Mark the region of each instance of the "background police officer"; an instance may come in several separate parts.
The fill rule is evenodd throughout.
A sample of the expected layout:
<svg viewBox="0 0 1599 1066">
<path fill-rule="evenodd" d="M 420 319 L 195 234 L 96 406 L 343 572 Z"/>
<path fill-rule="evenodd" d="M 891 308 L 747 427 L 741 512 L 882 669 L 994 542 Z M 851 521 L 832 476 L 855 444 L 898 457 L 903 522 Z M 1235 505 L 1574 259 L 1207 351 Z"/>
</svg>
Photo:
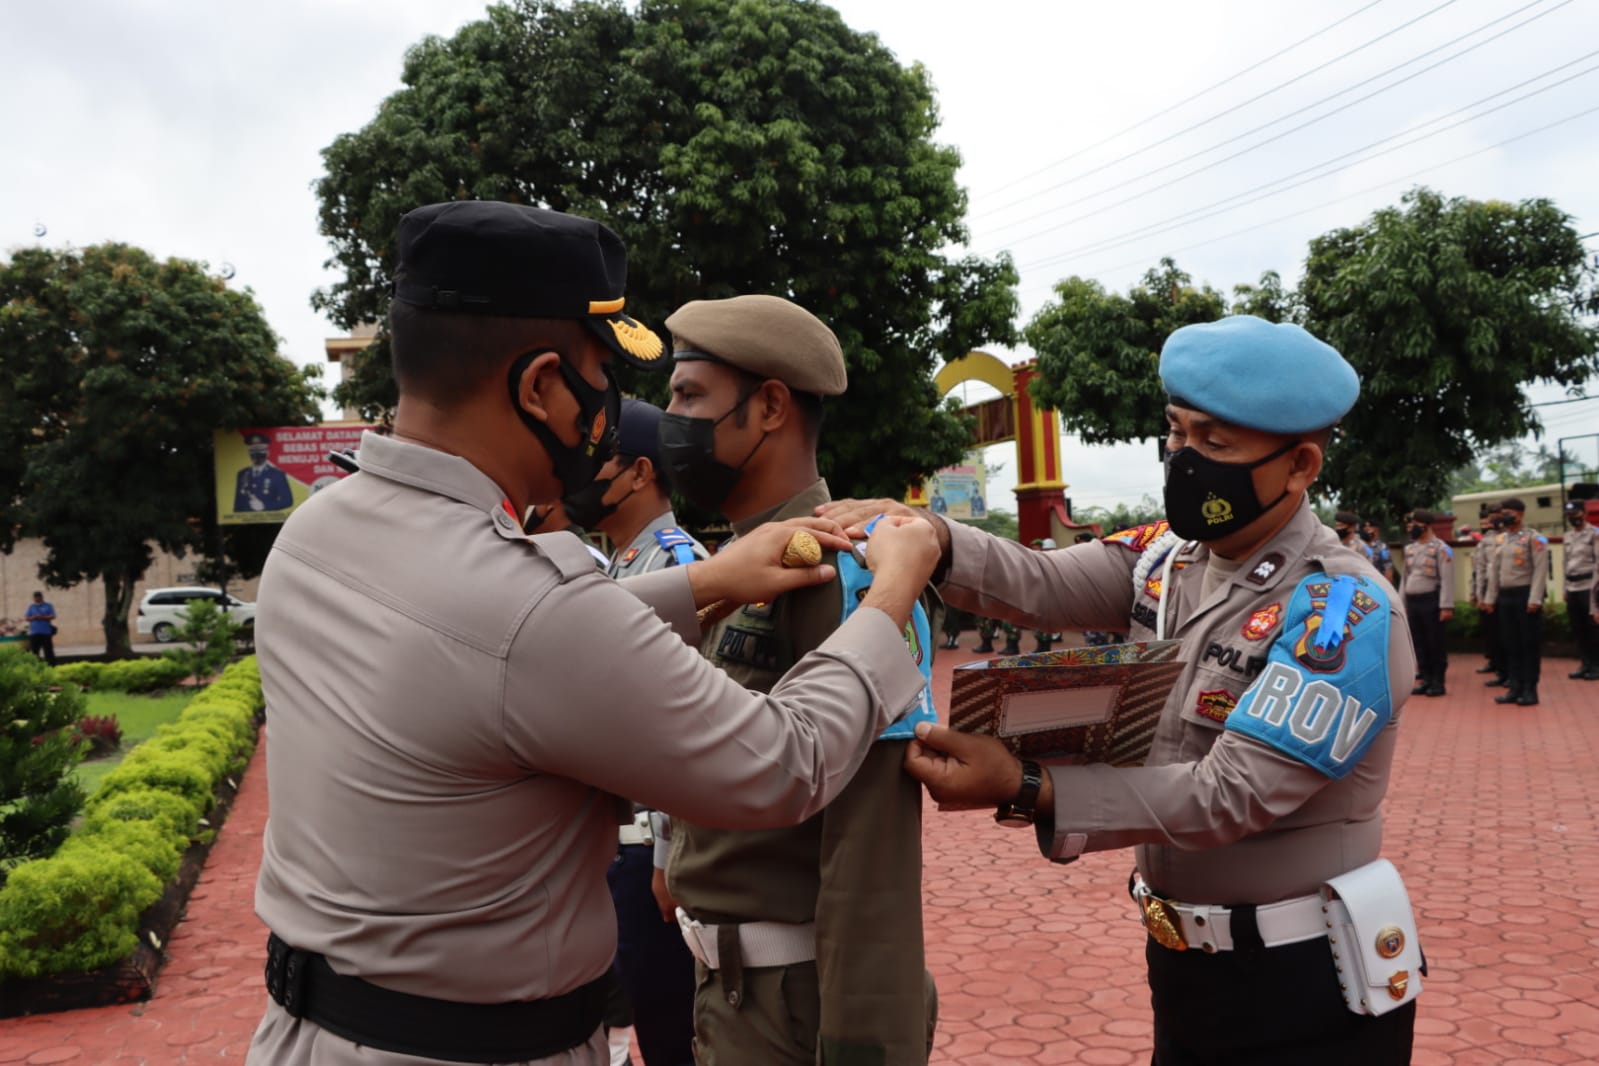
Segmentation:
<svg viewBox="0 0 1599 1066">
<path fill-rule="evenodd" d="M 400 221 L 390 334 L 399 401 L 393 436 L 363 436 L 359 472 L 316 494 L 284 524 L 261 577 L 257 624 L 270 729 L 266 763 L 272 800 L 255 903 L 270 937 L 267 1008 L 247 1060 L 260 1066 L 406 1066 L 442 1062 L 602 1066 L 608 1057 L 598 1018 L 615 947 L 616 915 L 602 878 L 616 853 L 621 794 L 713 824 L 752 829 L 802 821 L 838 793 L 881 730 L 919 699 L 925 680 L 905 656 L 902 631 L 938 553 L 933 531 L 911 521 L 878 527 L 871 592 L 831 642 L 766 695 L 743 689 L 684 645 L 700 633 L 695 608 L 747 595 L 764 599 L 832 577 L 830 570 L 780 567 L 792 528 L 761 529 L 713 559 L 613 583 L 569 533 L 528 538 L 516 516 L 584 487 L 613 450 L 617 398 L 607 365 L 616 357 L 647 367 L 665 362 L 660 340 L 622 312 L 626 257 L 618 235 L 593 221 L 513 204 L 463 201 L 418 208 Z M 823 545 L 847 543 L 821 528 Z"/>
<path fill-rule="evenodd" d="M 1162 633 L 1180 641 L 1184 670 L 1168 697 L 1146 765 L 1126 770 L 1103 765 L 1038 767 L 993 738 L 919 725 L 908 765 L 942 805 L 998 804 L 1005 824 L 1035 824 L 1044 854 L 1061 861 L 1091 851 L 1134 846 L 1146 916 L 1156 1066 L 1306 1064 L 1390 1066 L 1409 1063 L 1419 963 L 1413 917 L 1389 865 L 1380 862 L 1380 809 L 1415 660 L 1392 589 L 1367 561 L 1341 547 L 1305 501 L 1333 424 L 1355 403 L 1359 378 L 1337 352 L 1296 327 L 1238 316 L 1174 331 L 1162 351 L 1160 373 L 1169 396 L 1165 523 L 1050 553 L 1034 553 L 974 530 L 928 517 L 947 546 L 939 589 L 953 603 L 1038 626 L 1130 627 L 1134 641 Z M 1392 929 L 1358 933 L 1362 946 L 1332 946 L 1320 889 L 1332 879 L 1351 876 L 1383 887 L 1360 898 L 1397 919 Z M 1382 957 L 1380 970 L 1353 982 L 1349 968 L 1368 943 Z M 821 512 L 848 524 L 885 501 L 845 502 Z M 1384 992 L 1349 1000 L 1339 986 L 1369 988 L 1374 979 Z M 1152 562 L 1165 572 L 1160 583 L 1142 580 Z"/>
<path fill-rule="evenodd" d="M 1353 512 L 1340 510 L 1335 515 L 1335 530 L 1341 544 L 1347 549 L 1356 553 L 1371 563 L 1375 558 L 1373 549 L 1363 536 L 1359 517 Z"/>
<path fill-rule="evenodd" d="M 1549 567 L 1547 538 L 1524 525 L 1525 503 L 1513 497 L 1500 501 L 1503 534 L 1497 542 L 1482 610 L 1497 617 L 1506 669 L 1507 692 L 1495 699 L 1497 704 L 1537 705 L 1541 666 L 1541 648 L 1543 628 L 1542 606 L 1546 590 Z"/>
<path fill-rule="evenodd" d="M 1429 510 L 1415 510 L 1405 516 L 1406 528 L 1410 541 L 1405 548 L 1405 565 L 1401 589 L 1406 604 L 1406 614 L 1418 664 L 1418 683 L 1411 693 L 1433 697 L 1445 695 L 1445 676 L 1447 668 L 1447 653 L 1445 645 L 1445 626 L 1453 617 L 1454 574 L 1452 549 L 1437 536 L 1431 525 L 1440 517 Z"/>
<path fill-rule="evenodd" d="M 685 930 L 704 973 L 695 1000 L 696 1053 L 700 1066 L 810 1066 L 814 1063 L 873 1063 L 896 1066 L 925 1063 L 930 1046 L 931 982 L 925 971 L 921 911 L 921 788 L 901 767 L 908 740 L 878 740 L 845 790 L 817 816 L 794 828 L 751 831 L 674 818 L 667 887 L 685 914 Z M 831 330 L 799 306 L 771 295 L 688 303 L 667 319 L 675 345 L 671 402 L 662 421 L 661 456 L 674 487 L 694 504 L 727 516 L 739 540 L 773 521 L 808 515 L 831 497 L 815 466 L 823 398 L 842 394 L 847 382 L 843 351 Z M 711 663 L 751 689 L 766 690 L 798 658 L 831 638 L 844 612 L 844 590 L 834 582 L 738 610 L 711 629 L 701 647 Z"/>
<path fill-rule="evenodd" d="M 663 923 L 654 892 L 664 888 L 665 845 L 657 846 L 656 833 L 663 825 L 662 816 L 636 803 L 634 820 L 621 826 L 617 858 L 607 874 L 618 922 L 618 970 L 632 1009 L 632 1022 L 645 1066 L 691 1066 L 694 961 L 675 925 Z M 708 558 L 703 546 L 678 527 L 658 457 L 659 408 L 640 400 L 625 397 L 621 402 L 617 454 L 600 469 L 594 482 L 561 501 L 568 517 L 579 526 L 604 533 L 615 546 L 606 571 L 614 578 L 626 578 Z"/>
<path fill-rule="evenodd" d="M 1589 608 L 1596 582 L 1595 574 L 1599 567 L 1599 529 L 1588 522 L 1584 501 L 1570 500 L 1563 506 L 1569 530 L 1563 538 L 1564 552 L 1564 591 L 1568 617 L 1580 658 L 1579 669 L 1569 675 L 1572 679 L 1599 680 L 1599 629 Z"/>
</svg>

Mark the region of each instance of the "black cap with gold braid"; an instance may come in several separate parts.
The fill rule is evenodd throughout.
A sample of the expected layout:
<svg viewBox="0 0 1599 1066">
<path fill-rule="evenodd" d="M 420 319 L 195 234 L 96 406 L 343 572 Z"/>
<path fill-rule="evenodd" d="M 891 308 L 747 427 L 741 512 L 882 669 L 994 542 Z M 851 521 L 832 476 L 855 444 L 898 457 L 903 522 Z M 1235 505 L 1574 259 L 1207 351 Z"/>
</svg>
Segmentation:
<svg viewBox="0 0 1599 1066">
<path fill-rule="evenodd" d="M 426 205 L 405 214 L 399 224 L 394 299 L 446 312 L 519 317 L 576 319 L 584 322 L 606 346 L 628 363 L 642 369 L 663 369 L 670 365 L 661 337 L 625 313 L 626 246 L 618 234 L 597 221 L 569 214 L 506 202 L 468 200 Z"/>
</svg>

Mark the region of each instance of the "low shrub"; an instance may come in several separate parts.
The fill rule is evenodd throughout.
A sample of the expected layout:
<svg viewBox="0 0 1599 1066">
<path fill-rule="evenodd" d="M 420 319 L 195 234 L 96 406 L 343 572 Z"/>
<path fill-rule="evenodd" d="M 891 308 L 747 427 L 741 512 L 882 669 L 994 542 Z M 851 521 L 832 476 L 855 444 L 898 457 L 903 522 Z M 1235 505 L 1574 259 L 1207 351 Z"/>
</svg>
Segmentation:
<svg viewBox="0 0 1599 1066">
<path fill-rule="evenodd" d="M 188 675 L 186 665 L 166 659 L 146 658 L 107 662 L 77 662 L 53 667 L 57 680 L 70 682 L 93 690 L 137 693 L 154 691 L 175 686 Z"/>
<path fill-rule="evenodd" d="M 79 720 L 75 728 L 76 736 L 85 749 L 84 758 L 92 758 L 104 757 L 114 752 L 120 747 L 122 739 L 122 728 L 115 717 L 102 715 L 86 715 Z"/>
<path fill-rule="evenodd" d="M 259 676 L 252 658 L 230 666 L 216 684 L 198 695 L 176 720 L 128 754 L 122 765 L 110 772 L 86 806 L 83 827 L 51 856 L 17 865 L 0 891 L 0 980 L 99 969 L 126 957 L 137 947 L 139 917 L 161 894 L 180 868 L 184 852 L 196 839 L 209 841 L 212 831 L 200 822 L 213 807 L 217 788 L 225 778 L 243 768 L 254 746 L 256 716 L 262 705 Z"/>
</svg>

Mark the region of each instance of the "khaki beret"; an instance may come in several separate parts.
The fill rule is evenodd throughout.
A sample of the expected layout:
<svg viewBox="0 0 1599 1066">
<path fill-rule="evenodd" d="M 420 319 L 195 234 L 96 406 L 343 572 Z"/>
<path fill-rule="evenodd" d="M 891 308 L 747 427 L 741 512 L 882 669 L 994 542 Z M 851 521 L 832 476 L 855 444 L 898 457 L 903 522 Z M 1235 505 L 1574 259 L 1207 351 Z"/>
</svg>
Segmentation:
<svg viewBox="0 0 1599 1066">
<path fill-rule="evenodd" d="M 764 378 L 782 381 L 793 390 L 824 396 L 838 396 L 846 391 L 847 375 L 841 346 L 835 334 L 815 316 L 787 299 L 766 295 L 744 295 L 726 299 L 690 301 L 667 318 L 665 323 L 674 339 L 675 358 L 680 361 L 708 357 Z"/>
</svg>

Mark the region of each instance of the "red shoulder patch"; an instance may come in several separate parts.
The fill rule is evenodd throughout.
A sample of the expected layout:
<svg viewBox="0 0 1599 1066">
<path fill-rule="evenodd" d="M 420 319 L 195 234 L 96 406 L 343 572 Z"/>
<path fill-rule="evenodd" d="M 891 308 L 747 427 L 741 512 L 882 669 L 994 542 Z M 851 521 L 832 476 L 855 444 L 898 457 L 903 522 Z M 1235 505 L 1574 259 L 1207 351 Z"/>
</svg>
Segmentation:
<svg viewBox="0 0 1599 1066">
<path fill-rule="evenodd" d="M 1242 636 L 1252 641 L 1263 640 L 1275 630 L 1281 621 L 1283 614 L 1282 602 L 1275 602 L 1254 612 L 1242 627 Z"/>
<path fill-rule="evenodd" d="M 1169 526 L 1166 521 L 1162 520 L 1113 533 L 1103 538 L 1105 543 L 1115 543 L 1136 553 L 1141 552 L 1168 530 Z"/>
<path fill-rule="evenodd" d="M 620 561 L 621 565 L 625 566 L 631 563 L 640 553 L 640 549 L 636 548 L 629 548 Z"/>
</svg>

